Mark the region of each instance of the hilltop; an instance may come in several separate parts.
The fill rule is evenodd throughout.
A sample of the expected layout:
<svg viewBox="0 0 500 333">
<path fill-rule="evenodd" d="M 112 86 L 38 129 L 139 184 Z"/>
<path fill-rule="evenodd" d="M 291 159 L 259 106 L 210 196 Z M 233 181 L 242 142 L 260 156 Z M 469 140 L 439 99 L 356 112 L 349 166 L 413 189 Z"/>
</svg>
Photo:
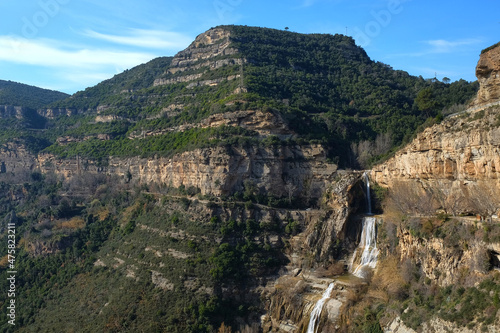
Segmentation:
<svg viewBox="0 0 500 333">
<path fill-rule="evenodd" d="M 110 138 L 109 142 L 74 143 L 65 148 L 63 157 L 78 155 L 96 159 L 107 155 L 124 156 L 154 154 L 167 156 L 173 153 L 201 147 L 201 143 L 186 145 L 186 137 L 201 136 L 205 145 L 233 143 L 236 134 L 240 142 L 260 140 L 270 136 L 282 144 L 288 139 L 298 142 L 316 142 L 328 146 L 328 158 L 344 166 L 363 167 L 411 138 L 415 131 L 427 118 L 437 116 L 443 108 L 464 104 L 475 95 L 478 85 L 461 80 L 450 84 L 411 76 L 382 63 L 371 60 L 363 49 L 357 46 L 352 38 L 341 35 L 313 34 L 302 34 L 263 28 L 236 26 L 220 26 L 212 29 L 198 36 L 190 46 L 172 58 L 160 58 L 132 69 L 56 103 L 39 113 L 51 118 L 71 114 L 70 124 L 54 122 L 54 127 L 69 129 L 58 134 L 79 141 L 84 133 Z M 423 91 L 434 100 L 431 107 L 421 108 L 416 97 Z M 88 154 L 90 144 L 100 144 L 102 155 Z M 265 129 L 249 125 L 264 117 L 269 121 Z M 55 144 L 46 151 L 61 154 L 61 147 Z M 215 142 L 208 140 L 215 132 L 218 138 Z M 221 130 L 220 125 L 228 125 L 230 129 Z M 163 142 L 176 142 L 173 146 Z M 166 147 L 178 147 L 173 150 Z"/>
<path fill-rule="evenodd" d="M 64 93 L 52 90 L 44 89 L 20 83 L 9 81 L 0 80 L 0 105 L 19 106 L 35 109 L 43 107 L 53 102 L 67 98 L 69 95 Z"/>
</svg>

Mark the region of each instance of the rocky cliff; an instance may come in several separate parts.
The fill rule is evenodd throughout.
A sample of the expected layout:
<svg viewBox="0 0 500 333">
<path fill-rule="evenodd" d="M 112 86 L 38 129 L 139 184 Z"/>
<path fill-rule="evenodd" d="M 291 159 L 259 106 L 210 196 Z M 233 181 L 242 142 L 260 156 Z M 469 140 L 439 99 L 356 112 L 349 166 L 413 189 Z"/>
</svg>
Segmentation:
<svg viewBox="0 0 500 333">
<path fill-rule="evenodd" d="M 279 197 L 292 195 L 319 199 L 336 174 L 337 166 L 327 162 L 324 148 L 318 145 L 308 146 L 274 147 L 265 148 L 251 147 L 246 148 L 224 147 L 205 149 L 200 149 L 176 155 L 171 158 L 163 158 L 159 157 L 147 159 L 138 157 L 124 158 L 110 157 L 108 165 L 100 165 L 94 161 L 80 158 L 72 159 L 61 159 L 49 154 L 42 154 L 38 157 L 36 165 L 45 173 L 53 172 L 64 178 L 69 178 L 82 172 L 105 173 L 124 177 L 128 176 L 132 181 L 144 184 L 155 183 L 173 187 L 185 186 L 199 188 L 202 194 L 223 195 L 231 195 L 238 191 L 244 191 L 244 181 L 250 182 L 262 194 L 271 194 Z M 7 172 L 12 167 L 10 163 Z"/>
<path fill-rule="evenodd" d="M 400 191 L 420 193 L 422 197 L 428 197 L 427 212 L 438 209 L 443 209 L 450 214 L 475 213 L 486 215 L 496 214 L 500 208 L 500 201 L 498 193 L 500 174 L 500 108 L 496 104 L 500 95 L 500 82 L 498 78 L 500 65 L 500 47 L 496 46 L 482 53 L 476 71 L 480 86 L 475 103 L 476 107 L 460 115 L 454 115 L 418 134 L 414 140 L 386 162 L 375 167 L 371 175 L 379 184 L 391 188 L 404 188 Z"/>
<path fill-rule="evenodd" d="M 154 86 L 159 86 L 179 83 L 184 82 L 189 82 L 186 88 L 192 88 L 202 86 L 215 86 L 225 80 L 229 81 L 238 79 L 243 80 L 241 74 L 235 74 L 222 77 L 201 79 L 208 76 L 206 74 L 223 67 L 229 67 L 246 63 L 246 59 L 234 56 L 238 51 L 230 46 L 230 31 L 222 28 L 215 28 L 199 35 L 191 45 L 183 51 L 179 52 L 174 58 L 168 70 L 159 78 L 154 81 Z M 199 70 L 204 68 L 204 72 Z"/>
<path fill-rule="evenodd" d="M 389 198 L 384 219 L 398 224 L 396 254 L 404 272 L 404 263 L 411 263 L 417 267 L 428 283 L 447 288 L 476 288 L 496 270 L 499 264 L 496 224 L 485 224 L 484 220 L 495 222 L 500 209 L 500 108 L 498 104 L 500 96 L 500 84 L 498 70 L 500 66 L 500 47 L 493 46 L 482 53 L 476 69 L 480 89 L 471 108 L 462 114 L 451 116 L 417 134 L 416 138 L 384 163 L 374 167 L 370 175 L 379 185 L 388 188 Z M 427 332 L 471 332 L 478 329 L 472 321 L 473 315 L 460 325 L 458 318 L 451 315 L 436 315 L 437 310 L 426 317 L 410 315 L 419 309 L 418 301 L 413 303 L 402 314 L 408 324 L 418 331 Z M 413 330 L 399 323 L 397 318 L 386 327 L 386 332 L 413 332 Z M 480 328 L 484 331 L 497 331 L 494 317 Z M 457 297 L 457 306 L 452 312 L 467 302 Z M 396 211 L 400 213 L 399 217 L 393 216 Z M 443 307 L 441 313 L 448 311 Z M 449 214 L 455 218 L 448 219 Z"/>
<path fill-rule="evenodd" d="M 500 101 L 500 45 L 496 44 L 496 45 L 483 51 L 478 62 L 476 69 L 476 75 L 480 84 L 480 89 L 474 104 L 478 106 L 486 104 Z"/>
</svg>

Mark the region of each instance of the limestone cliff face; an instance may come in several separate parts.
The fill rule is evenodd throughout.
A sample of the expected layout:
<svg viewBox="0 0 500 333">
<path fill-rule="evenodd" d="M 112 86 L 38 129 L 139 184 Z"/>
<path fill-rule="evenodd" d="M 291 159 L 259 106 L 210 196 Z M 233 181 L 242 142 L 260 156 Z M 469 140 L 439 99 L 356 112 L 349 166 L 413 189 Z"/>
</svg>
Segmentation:
<svg viewBox="0 0 500 333">
<path fill-rule="evenodd" d="M 375 181 L 384 186 L 392 188 L 406 182 L 418 187 L 428 192 L 434 190 L 433 194 L 436 208 L 443 208 L 452 213 L 469 212 L 482 213 L 474 209 L 472 201 L 484 196 L 500 209 L 500 202 L 496 193 L 500 183 L 500 128 L 498 122 L 500 111 L 500 107 L 493 107 L 478 113 L 449 118 L 417 135 L 416 139 L 383 164 L 376 166 L 371 174 Z M 491 208 L 490 214 L 496 213 L 496 209 Z"/>
<path fill-rule="evenodd" d="M 389 187 L 393 187 L 402 181 L 411 182 L 424 190 L 437 189 L 440 195 L 433 194 L 437 206 L 459 213 L 451 205 L 467 206 L 471 198 L 485 196 L 492 201 L 492 205 L 500 209 L 500 202 L 497 198 L 497 191 L 500 173 L 500 108 L 495 105 L 500 99 L 500 47 L 496 46 L 482 53 L 476 69 L 476 74 L 481 85 L 475 103 L 476 107 L 468 113 L 445 119 L 442 123 L 434 125 L 418 135 L 413 141 L 386 162 L 375 167 L 372 176 L 379 184 Z M 492 208 L 490 213 L 495 213 Z"/>
<path fill-rule="evenodd" d="M 0 173 L 23 174 L 34 170 L 38 166 L 37 161 L 35 156 L 28 151 L 24 145 L 17 144 L 17 143 L 12 142 L 4 145 L 0 147 Z"/>
<path fill-rule="evenodd" d="M 401 150 L 392 158 L 385 163 L 375 167 L 372 175 L 378 182 L 388 185 L 396 179 L 438 179 L 461 180 L 495 180 L 499 178 L 500 172 L 500 157 L 498 153 L 500 145 L 500 129 L 497 125 L 497 120 L 500 108 L 492 108 L 483 113 L 474 115 L 450 118 L 425 130 L 416 137 L 411 143 Z"/>
<path fill-rule="evenodd" d="M 6 105 L 0 105 L 0 118 L 9 118 L 14 117 L 18 119 L 24 118 L 23 117 L 25 113 L 26 113 L 27 109 L 23 107 Z"/>
<path fill-rule="evenodd" d="M 461 243 L 461 247 L 448 247 L 442 239 L 433 237 L 427 238 L 429 239 L 414 236 L 409 230 L 398 230 L 399 248 L 401 260 L 409 259 L 413 260 L 421 266 L 424 274 L 430 279 L 435 281 L 442 286 L 450 285 L 457 282 L 464 283 L 464 277 L 474 274 L 479 275 L 482 273 L 480 269 L 481 263 L 479 261 L 482 255 L 487 256 L 486 248 L 496 248 L 497 246 L 493 244 L 488 245 L 481 241 L 474 241 L 470 243 L 464 240 Z"/>
<path fill-rule="evenodd" d="M 243 191 L 243 180 L 250 181 L 261 191 L 279 196 L 296 195 L 307 195 L 312 197 L 319 198 L 334 176 L 337 169 L 336 165 L 326 163 L 326 152 L 322 146 L 318 145 L 308 146 L 278 147 L 261 148 L 257 147 L 240 148 L 230 147 L 221 147 L 195 150 L 176 155 L 171 158 L 152 158 L 148 159 L 139 157 L 125 158 L 110 157 L 108 165 L 104 166 L 99 165 L 93 161 L 80 159 L 60 159 L 48 154 L 42 154 L 38 157 L 37 164 L 43 172 L 54 172 L 64 178 L 68 178 L 80 172 L 99 172 L 117 175 L 124 177 L 130 174 L 132 181 L 143 183 L 157 183 L 175 187 L 183 185 L 187 187 L 193 186 L 199 188 L 202 194 L 229 195 L 237 191 Z"/>
<path fill-rule="evenodd" d="M 70 116 L 75 115 L 79 113 L 79 111 L 75 109 L 63 108 L 54 108 L 50 109 L 38 109 L 37 112 L 40 116 L 50 119 L 52 119 L 56 118 L 60 116 Z"/>
<path fill-rule="evenodd" d="M 476 99 L 474 103 L 476 105 L 481 105 L 490 103 L 500 101 L 500 45 L 495 46 L 487 51 L 482 53 L 478 62 L 476 69 L 476 75 L 480 84 L 480 88 Z"/>
</svg>

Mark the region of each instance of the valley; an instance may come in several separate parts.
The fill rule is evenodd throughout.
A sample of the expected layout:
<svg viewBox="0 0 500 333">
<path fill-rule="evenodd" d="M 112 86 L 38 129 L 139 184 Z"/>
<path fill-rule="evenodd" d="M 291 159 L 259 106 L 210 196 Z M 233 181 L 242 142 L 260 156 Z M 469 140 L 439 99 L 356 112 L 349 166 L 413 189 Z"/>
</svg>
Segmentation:
<svg viewBox="0 0 500 333">
<path fill-rule="evenodd" d="M 219 26 L 199 35 L 190 46 L 173 57 L 158 58 L 66 98 L 26 107 L 14 96 L 0 111 L 0 234 L 6 237 L 9 225 L 16 225 L 17 332 L 395 332 L 495 332 L 500 325 L 500 223 L 499 219 L 500 117 L 498 74 L 499 46 L 482 52 L 477 69 L 478 82 L 426 80 L 372 60 L 350 37 L 341 35 L 300 34 L 287 31 L 241 26 Z M 6 289 L 9 260 L 2 252 L 0 271 L 2 289 Z M 0 298 L 1 311 L 6 314 L 8 302 Z M 11 326 L 2 320 L 0 330 L 7 333 Z"/>
</svg>

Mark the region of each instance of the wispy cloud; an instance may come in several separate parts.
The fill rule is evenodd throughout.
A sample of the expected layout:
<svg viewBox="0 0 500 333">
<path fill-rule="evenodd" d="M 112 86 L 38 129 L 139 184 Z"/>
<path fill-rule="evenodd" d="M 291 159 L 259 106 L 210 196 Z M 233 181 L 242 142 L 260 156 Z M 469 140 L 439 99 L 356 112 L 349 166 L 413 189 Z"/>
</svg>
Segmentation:
<svg viewBox="0 0 500 333">
<path fill-rule="evenodd" d="M 467 46 L 474 45 L 481 43 L 483 41 L 480 39 L 465 39 L 453 41 L 449 41 L 441 39 L 437 40 L 431 40 L 423 42 L 433 47 L 426 52 L 430 53 L 448 53 L 455 52 L 459 48 L 463 46 Z"/>
<path fill-rule="evenodd" d="M 144 48 L 157 49 L 180 49 L 188 46 L 192 39 L 191 37 L 179 33 L 154 30 L 130 29 L 128 35 L 116 35 L 100 33 L 89 29 L 82 32 L 85 36 L 118 44 Z"/>
<path fill-rule="evenodd" d="M 452 53 L 466 50 L 469 46 L 471 50 L 477 51 L 477 45 L 483 42 L 483 40 L 479 38 L 475 38 L 473 39 L 463 39 L 452 41 L 441 39 L 435 40 L 431 40 L 420 42 L 423 44 L 427 46 L 427 47 L 415 52 L 401 53 L 389 55 L 385 58 L 415 57 L 422 57 L 437 54 L 443 54 Z"/>
<path fill-rule="evenodd" d="M 52 40 L 34 40 L 13 36 L 0 36 L 0 61 L 4 61 L 21 64 L 41 66 L 46 67 L 83 68 L 87 69 L 98 68 L 104 66 L 113 66 L 125 69 L 152 59 L 154 55 L 149 53 L 118 51 L 113 51 L 102 49 L 94 49 L 85 47 L 77 48 L 67 48 L 60 43 Z"/>
<path fill-rule="evenodd" d="M 0 36 L 0 62 L 12 68 L 24 69 L 29 65 L 35 72 L 46 71 L 45 77 L 46 83 L 40 85 L 46 87 L 50 84 L 52 89 L 56 89 L 68 92 L 73 92 L 84 87 L 93 85 L 118 73 L 155 58 L 155 54 L 144 52 L 131 52 L 116 50 L 111 50 L 93 47 L 64 44 L 50 39 L 26 39 L 16 36 Z"/>
</svg>

